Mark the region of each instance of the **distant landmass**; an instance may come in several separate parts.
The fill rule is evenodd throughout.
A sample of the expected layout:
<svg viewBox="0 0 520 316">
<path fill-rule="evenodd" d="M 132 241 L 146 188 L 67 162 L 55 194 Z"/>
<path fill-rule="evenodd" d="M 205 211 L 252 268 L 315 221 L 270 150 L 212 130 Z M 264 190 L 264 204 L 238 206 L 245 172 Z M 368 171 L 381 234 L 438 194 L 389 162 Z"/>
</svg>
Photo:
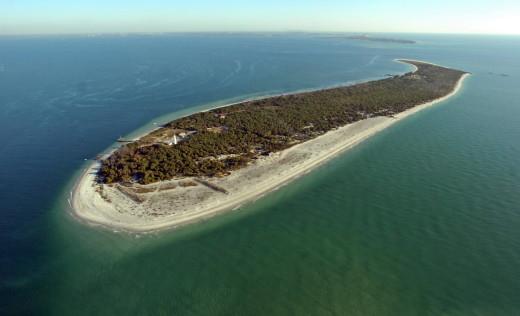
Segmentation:
<svg viewBox="0 0 520 316">
<path fill-rule="evenodd" d="M 412 40 L 401 39 L 382 37 L 374 37 L 366 35 L 357 35 L 355 36 L 351 36 L 347 37 L 348 39 L 357 40 L 371 41 L 378 42 L 388 42 L 393 43 L 410 44 L 414 44 L 417 42 Z"/>
</svg>

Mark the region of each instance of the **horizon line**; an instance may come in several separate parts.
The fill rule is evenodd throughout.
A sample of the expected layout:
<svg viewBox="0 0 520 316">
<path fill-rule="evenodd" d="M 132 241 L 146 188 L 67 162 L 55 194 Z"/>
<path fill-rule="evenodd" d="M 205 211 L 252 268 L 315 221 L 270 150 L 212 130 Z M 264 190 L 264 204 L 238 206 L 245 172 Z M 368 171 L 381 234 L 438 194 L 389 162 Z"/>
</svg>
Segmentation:
<svg viewBox="0 0 520 316">
<path fill-rule="evenodd" d="M 417 34 L 432 35 L 463 35 L 486 36 L 520 36 L 520 33 L 486 33 L 468 32 L 464 33 L 452 32 L 396 32 L 360 31 L 318 31 L 296 30 L 276 30 L 254 31 L 230 31 L 223 30 L 219 31 L 149 31 L 107 32 L 86 32 L 64 33 L 0 33 L 0 37 L 22 37 L 45 36 L 88 36 L 133 35 L 157 35 L 180 34 L 253 34 L 288 34 L 292 33 L 309 34 L 394 34 L 413 35 Z"/>
</svg>

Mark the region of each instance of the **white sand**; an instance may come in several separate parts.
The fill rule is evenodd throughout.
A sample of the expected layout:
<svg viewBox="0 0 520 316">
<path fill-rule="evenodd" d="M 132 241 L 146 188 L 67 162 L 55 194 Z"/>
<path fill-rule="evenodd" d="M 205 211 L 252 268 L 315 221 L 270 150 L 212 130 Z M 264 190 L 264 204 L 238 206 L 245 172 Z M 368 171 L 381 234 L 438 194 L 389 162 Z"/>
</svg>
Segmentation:
<svg viewBox="0 0 520 316">
<path fill-rule="evenodd" d="M 323 135 L 267 157 L 259 159 L 247 167 L 240 169 L 225 177 L 217 179 L 209 179 L 210 182 L 227 190 L 229 194 L 217 192 L 203 185 L 185 188 L 178 186 L 174 189 L 141 194 L 146 200 L 141 203 L 137 203 L 112 186 L 95 184 L 95 172 L 99 166 L 98 161 L 88 167 L 79 180 L 72 193 L 72 209 L 75 216 L 92 224 L 104 226 L 119 230 L 142 232 L 171 228 L 208 218 L 256 199 L 297 177 L 302 175 L 336 155 L 352 147 L 378 132 L 423 109 L 445 100 L 458 92 L 467 73 L 459 81 L 451 93 L 432 102 L 426 103 L 395 115 L 395 117 L 375 117 L 356 122 L 328 132 Z M 152 187 L 178 182 L 177 179 L 147 186 Z M 105 195 L 110 201 L 109 203 L 95 190 L 101 186 Z"/>
</svg>

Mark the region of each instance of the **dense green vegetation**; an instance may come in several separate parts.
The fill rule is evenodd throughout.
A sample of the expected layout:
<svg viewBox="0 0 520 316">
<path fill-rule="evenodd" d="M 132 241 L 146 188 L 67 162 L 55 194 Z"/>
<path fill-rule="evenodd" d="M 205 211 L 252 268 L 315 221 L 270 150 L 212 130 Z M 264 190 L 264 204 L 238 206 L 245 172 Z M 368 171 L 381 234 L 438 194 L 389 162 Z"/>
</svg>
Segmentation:
<svg viewBox="0 0 520 316">
<path fill-rule="evenodd" d="M 412 61 L 406 61 L 418 67 L 417 71 L 385 79 L 349 86 L 304 93 L 281 96 L 246 102 L 195 114 L 175 120 L 137 141 L 123 146 L 102 162 L 98 177 L 101 182 L 107 183 L 135 181 L 145 184 L 177 177 L 194 176 L 218 176 L 243 166 L 256 157 L 285 149 L 296 144 L 316 137 L 332 129 L 363 119 L 374 116 L 389 116 L 426 102 L 439 98 L 451 92 L 464 72 L 433 65 Z M 179 144 L 170 144 L 161 137 L 174 134 L 179 135 Z"/>
</svg>

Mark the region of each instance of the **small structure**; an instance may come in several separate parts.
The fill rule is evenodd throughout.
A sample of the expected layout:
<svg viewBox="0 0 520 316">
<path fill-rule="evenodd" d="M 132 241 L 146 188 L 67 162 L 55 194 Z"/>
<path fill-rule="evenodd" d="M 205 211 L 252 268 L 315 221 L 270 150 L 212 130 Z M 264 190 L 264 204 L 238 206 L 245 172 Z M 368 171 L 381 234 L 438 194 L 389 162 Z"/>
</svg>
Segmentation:
<svg viewBox="0 0 520 316">
<path fill-rule="evenodd" d="M 172 139 L 171 139 L 166 143 L 171 146 L 173 145 L 177 145 L 178 141 L 177 140 L 176 134 L 174 134 Z"/>
<path fill-rule="evenodd" d="M 216 127 L 209 127 L 205 129 L 209 132 L 220 134 L 218 133 L 221 133 L 225 128 L 222 126 L 218 126 Z"/>
</svg>

